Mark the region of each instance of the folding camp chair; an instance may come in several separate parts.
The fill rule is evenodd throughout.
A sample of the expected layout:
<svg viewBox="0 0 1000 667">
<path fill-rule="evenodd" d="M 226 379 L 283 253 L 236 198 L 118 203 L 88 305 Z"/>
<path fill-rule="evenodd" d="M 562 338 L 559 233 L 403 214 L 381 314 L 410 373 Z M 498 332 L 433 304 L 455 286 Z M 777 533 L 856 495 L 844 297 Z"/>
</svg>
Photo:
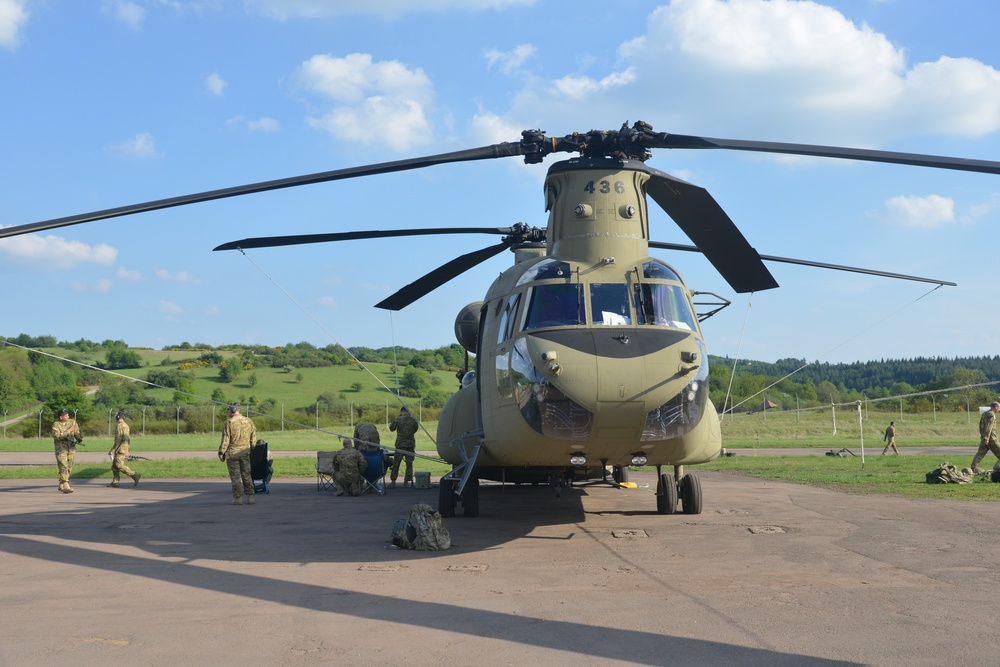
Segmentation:
<svg viewBox="0 0 1000 667">
<path fill-rule="evenodd" d="M 262 440 L 258 440 L 256 444 L 251 447 L 251 453 L 250 457 L 251 467 L 251 477 L 254 484 L 254 492 L 258 493 L 262 492 L 268 495 L 269 491 L 268 485 L 273 473 L 273 463 L 269 456 L 268 443 Z"/>
<path fill-rule="evenodd" d="M 333 459 L 335 452 L 331 451 L 318 451 L 316 468 L 317 474 L 317 491 L 324 490 L 333 490 L 336 488 L 333 478 Z"/>
<path fill-rule="evenodd" d="M 381 449 L 362 449 L 361 452 L 367 462 L 367 466 L 359 481 L 361 494 L 372 491 L 384 496 L 385 490 L 385 478 L 388 469 L 385 462 L 385 452 Z"/>
</svg>

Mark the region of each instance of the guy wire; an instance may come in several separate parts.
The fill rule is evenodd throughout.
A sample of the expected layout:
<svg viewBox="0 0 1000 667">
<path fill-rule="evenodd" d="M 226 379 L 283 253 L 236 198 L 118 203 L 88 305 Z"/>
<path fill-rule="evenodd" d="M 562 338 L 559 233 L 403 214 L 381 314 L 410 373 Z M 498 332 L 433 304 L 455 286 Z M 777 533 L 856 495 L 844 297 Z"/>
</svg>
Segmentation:
<svg viewBox="0 0 1000 667">
<path fill-rule="evenodd" d="M 938 284 L 912 301 L 903 305 L 894 311 L 875 321 L 865 328 L 839 343 L 830 348 L 817 357 L 816 361 L 835 350 L 844 345 L 896 315 L 943 286 L 944 285 Z M 775 386 L 782 381 L 797 373 L 813 363 L 814 362 L 808 362 L 748 397 L 739 403 L 731 406 L 730 413 L 737 407 L 758 396 Z"/>
<path fill-rule="evenodd" d="M 392 390 L 372 371 L 330 333 L 314 316 L 280 285 L 257 263 L 241 248 L 236 249 L 253 264 L 263 276 L 271 282 L 334 342 L 347 352 L 353 360 L 376 380 L 379 384 L 391 394 L 393 394 Z M 437 445 L 435 438 L 431 435 L 419 420 L 417 420 L 422 431 L 426 434 L 433 444 Z M 409 408 L 402 399 L 397 390 L 394 395 L 399 404 L 403 407 Z M 393 342 L 393 354 L 395 363 L 395 346 Z M 391 310 L 390 312 L 390 325 L 391 323 Z"/>
</svg>

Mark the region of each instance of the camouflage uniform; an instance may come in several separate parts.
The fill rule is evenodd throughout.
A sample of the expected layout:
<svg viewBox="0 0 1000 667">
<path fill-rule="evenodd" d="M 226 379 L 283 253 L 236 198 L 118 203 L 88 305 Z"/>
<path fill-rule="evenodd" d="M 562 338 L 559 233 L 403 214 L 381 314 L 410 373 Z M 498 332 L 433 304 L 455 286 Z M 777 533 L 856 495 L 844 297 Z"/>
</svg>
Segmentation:
<svg viewBox="0 0 1000 667">
<path fill-rule="evenodd" d="M 233 504 L 242 504 L 242 496 L 247 495 L 247 504 L 253 504 L 254 487 L 251 475 L 250 453 L 252 444 L 256 441 L 256 427 L 252 420 L 237 413 L 231 415 L 224 427 L 218 454 L 220 459 L 226 462 L 230 478 L 233 498 Z"/>
<path fill-rule="evenodd" d="M 981 439 L 978 449 L 973 459 L 971 467 L 974 473 L 980 473 L 981 471 L 978 466 L 988 451 L 991 452 L 1000 460 L 1000 441 L 998 441 L 996 430 L 996 413 L 992 406 L 989 411 L 984 412 L 981 417 L 979 426 Z"/>
<path fill-rule="evenodd" d="M 52 424 L 52 434 L 54 441 L 54 447 L 59 473 L 59 490 L 65 493 L 70 493 L 74 491 L 70 485 L 69 480 L 75 460 L 76 446 L 83 438 L 76 421 L 69 417 L 66 421 L 58 420 Z"/>
<path fill-rule="evenodd" d="M 900 455 L 895 443 L 895 430 L 894 423 L 890 423 L 885 432 L 883 440 L 887 443 L 882 453 L 884 456 L 890 448 L 891 448 L 896 455 Z"/>
<path fill-rule="evenodd" d="M 126 463 L 126 460 L 129 455 L 130 447 L 130 428 L 123 418 L 118 420 L 114 441 L 114 445 L 110 453 L 113 457 L 112 470 L 113 480 L 108 486 L 114 488 L 119 488 L 120 474 L 124 473 L 127 476 L 133 479 L 136 486 L 141 476 L 129 468 Z"/>
<path fill-rule="evenodd" d="M 390 430 L 397 433 L 393 460 L 390 478 L 393 487 L 397 478 L 401 462 L 405 460 L 404 485 L 409 485 L 412 479 L 413 460 L 414 458 L 412 454 L 415 450 L 415 434 L 419 427 L 417 421 L 408 412 L 405 407 L 390 425 Z"/>
<path fill-rule="evenodd" d="M 337 490 L 336 495 L 340 496 L 348 492 L 353 496 L 360 495 L 359 483 L 361 475 L 367 468 L 367 461 L 360 451 L 350 446 L 346 446 L 333 456 L 333 477 Z"/>
<path fill-rule="evenodd" d="M 380 435 L 377 429 L 373 424 L 365 422 L 359 422 L 355 427 L 353 437 L 355 441 L 355 446 L 359 449 L 378 449 L 380 442 Z M 358 440 L 364 441 L 358 445 Z"/>
</svg>

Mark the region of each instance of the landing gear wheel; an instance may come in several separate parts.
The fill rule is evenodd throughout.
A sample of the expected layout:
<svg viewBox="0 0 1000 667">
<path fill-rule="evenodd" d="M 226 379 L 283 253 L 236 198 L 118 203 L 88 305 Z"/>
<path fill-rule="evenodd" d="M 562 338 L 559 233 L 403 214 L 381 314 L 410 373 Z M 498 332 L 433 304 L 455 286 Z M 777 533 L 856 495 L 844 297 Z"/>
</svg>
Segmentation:
<svg viewBox="0 0 1000 667">
<path fill-rule="evenodd" d="M 614 481 L 620 484 L 627 483 L 629 475 L 629 470 L 627 466 L 614 466 L 612 473 Z"/>
<path fill-rule="evenodd" d="M 449 480 L 442 479 L 439 484 L 439 506 L 438 510 L 443 518 L 451 518 L 455 516 L 455 505 L 454 482 Z"/>
<path fill-rule="evenodd" d="M 657 502 L 657 512 L 661 514 L 673 514 L 676 510 L 678 498 L 678 492 L 676 483 L 672 474 L 666 473 L 661 473 L 659 477 L 656 496 Z"/>
<path fill-rule="evenodd" d="M 463 511 L 466 518 L 474 518 L 479 516 L 479 479 L 476 477 L 470 477 L 463 491 L 462 498 Z"/>
<path fill-rule="evenodd" d="M 695 474 L 687 474 L 681 479 L 680 488 L 680 495 L 684 514 L 700 514 L 702 511 L 702 493 L 700 481 Z"/>
</svg>

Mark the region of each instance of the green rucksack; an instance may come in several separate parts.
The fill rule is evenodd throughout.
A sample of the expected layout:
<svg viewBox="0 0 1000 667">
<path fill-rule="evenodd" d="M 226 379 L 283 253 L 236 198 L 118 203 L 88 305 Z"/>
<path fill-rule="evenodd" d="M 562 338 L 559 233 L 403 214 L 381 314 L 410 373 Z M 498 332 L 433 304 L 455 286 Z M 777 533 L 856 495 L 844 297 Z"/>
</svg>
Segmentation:
<svg viewBox="0 0 1000 667">
<path fill-rule="evenodd" d="M 971 483 L 973 480 L 973 473 L 968 469 L 958 470 L 955 466 L 945 462 L 938 468 L 930 472 L 926 473 L 926 482 L 932 484 L 937 484 L 954 483 L 958 484 Z"/>
<path fill-rule="evenodd" d="M 441 514 L 425 503 L 418 503 L 412 507 L 410 515 L 407 520 L 400 519 L 395 522 L 390 538 L 390 542 L 400 548 L 417 550 L 438 551 L 449 549 L 451 545 L 450 534 L 441 522 Z"/>
</svg>

